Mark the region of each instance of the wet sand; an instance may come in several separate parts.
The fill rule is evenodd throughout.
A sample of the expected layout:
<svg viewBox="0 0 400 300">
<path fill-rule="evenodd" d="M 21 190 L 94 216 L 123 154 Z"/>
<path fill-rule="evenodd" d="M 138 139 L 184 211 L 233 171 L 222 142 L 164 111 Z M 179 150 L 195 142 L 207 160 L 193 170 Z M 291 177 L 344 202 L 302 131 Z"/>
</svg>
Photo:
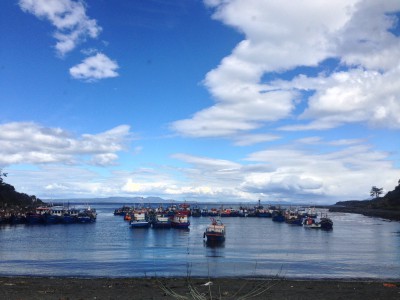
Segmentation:
<svg viewBox="0 0 400 300">
<path fill-rule="evenodd" d="M 329 299 L 400 299 L 400 281 L 372 281 L 350 280 L 297 280 L 275 279 L 251 279 L 229 278 L 208 279 L 194 278 L 189 279 L 185 278 L 96 278 L 87 279 L 83 278 L 50 277 L 0 277 L 0 299 L 89 299 L 200 299 Z"/>
</svg>

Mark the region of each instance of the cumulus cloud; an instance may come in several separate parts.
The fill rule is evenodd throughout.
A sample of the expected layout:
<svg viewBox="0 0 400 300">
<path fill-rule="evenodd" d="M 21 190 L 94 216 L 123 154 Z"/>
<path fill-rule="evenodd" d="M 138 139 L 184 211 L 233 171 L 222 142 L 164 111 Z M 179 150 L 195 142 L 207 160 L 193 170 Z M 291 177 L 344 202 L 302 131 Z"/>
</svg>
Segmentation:
<svg viewBox="0 0 400 300">
<path fill-rule="evenodd" d="M 96 55 L 89 57 L 85 59 L 79 64 L 71 68 L 70 69 L 70 74 L 73 78 L 82 80 L 87 81 L 96 81 L 100 79 L 117 77 L 119 75 L 116 71 L 119 67 L 117 63 L 109 58 L 105 55 L 101 53 L 97 53 Z"/>
<path fill-rule="evenodd" d="M 398 91 L 399 81 L 400 37 L 392 32 L 398 21 L 396 13 L 400 12 L 400 2 L 395 0 L 376 1 L 372 0 L 343 0 L 326 2 L 322 5 L 311 0 L 292 1 L 227 0 L 204 0 L 205 4 L 214 11 L 213 18 L 235 29 L 244 35 L 244 39 L 235 47 L 230 55 L 222 59 L 221 64 L 207 74 L 204 80 L 204 85 L 215 100 L 215 105 L 194 113 L 192 117 L 171 123 L 171 128 L 182 135 L 193 137 L 236 137 L 240 134 L 258 129 L 267 123 L 282 120 L 294 120 L 299 117 L 299 123 L 280 127 L 285 130 L 329 129 L 345 123 L 367 123 L 376 126 L 399 128 L 399 106 Z M 330 59 L 336 59 L 335 66 L 329 66 L 334 70 L 343 70 L 315 76 L 303 76 L 301 85 L 298 77 L 284 85 L 269 81 L 264 78 L 285 78 L 285 72 L 290 71 L 295 74 L 301 74 L 301 67 L 320 68 Z M 297 111 L 298 104 L 307 105 L 305 112 Z"/>
<path fill-rule="evenodd" d="M 42 126 L 36 123 L 26 122 L 0 124 L 0 166 L 4 166 L 14 164 L 38 164 L 49 163 L 72 164 L 84 161 L 85 156 L 92 156 L 91 161 L 87 162 L 98 165 L 106 165 L 113 164 L 118 159 L 117 152 L 124 150 L 125 144 L 130 136 L 130 127 L 126 125 L 122 125 L 98 134 L 84 134 L 78 137 L 74 136 L 62 129 L 58 128 L 50 128 Z"/>
<path fill-rule="evenodd" d="M 323 144 L 331 151 L 318 152 L 314 149 L 301 148 L 299 144 L 305 142 L 301 140 L 291 145 L 287 145 L 283 148 L 274 148 L 252 153 L 247 157 L 247 161 L 269 163 L 273 170 L 266 172 L 255 172 L 247 173 L 241 186 L 245 191 L 253 193 L 263 193 L 281 199 L 294 198 L 318 201 L 320 199 L 334 199 L 339 200 L 360 199 L 363 194 L 366 199 L 371 186 L 369 182 L 375 182 L 378 186 L 383 186 L 387 189 L 392 189 L 395 184 L 395 179 L 399 172 L 388 159 L 390 154 L 382 151 L 375 151 L 368 145 L 356 140 L 341 140 L 325 142 L 319 139 L 318 143 Z M 336 147 L 329 149 L 329 145 Z M 380 174 L 385 174 L 384 179 Z"/>
<path fill-rule="evenodd" d="M 62 56 L 74 49 L 79 43 L 89 37 L 92 38 L 96 38 L 101 31 L 101 28 L 94 19 L 90 19 L 86 14 L 86 8 L 83 1 L 63 0 L 52 1 L 44 0 L 20 0 L 19 3 L 20 8 L 24 11 L 32 14 L 41 19 L 45 19 L 51 22 L 52 25 L 56 27 L 56 30 L 54 36 L 57 41 L 55 47 L 58 53 Z"/>
<path fill-rule="evenodd" d="M 203 201 L 255 201 L 260 198 L 264 201 L 289 201 L 293 203 L 311 202 L 324 204 L 343 200 L 368 198 L 372 182 L 387 191 L 396 186 L 399 172 L 390 160 L 390 153 L 374 150 L 365 140 L 351 139 L 328 140 L 315 136 L 307 139 L 303 138 L 281 146 L 272 147 L 249 154 L 239 162 L 223 159 L 179 153 L 171 157 L 183 163 L 178 167 L 157 165 L 139 168 L 129 171 L 115 170 L 105 175 L 97 168 L 83 167 L 77 164 L 69 164 L 72 158 L 79 159 L 80 154 L 96 159 L 108 161 L 121 147 L 118 140 L 123 139 L 125 128 L 118 128 L 96 135 L 83 136 L 75 139 L 61 130 L 54 140 L 65 140 L 57 144 L 58 154 L 63 153 L 67 156 L 67 163 L 60 161 L 56 164 L 44 164 L 30 158 L 28 150 L 24 151 L 20 149 L 21 156 L 26 157 L 21 163 L 35 164 L 37 168 L 6 170 L 12 175 L 7 178 L 11 184 L 15 184 L 23 191 L 40 196 L 77 197 L 86 197 L 95 195 L 99 197 L 120 195 L 129 196 L 159 196 L 167 199 L 174 198 Z M 14 152 L 17 144 L 26 148 L 24 144 L 17 141 L 28 133 L 21 133 L 14 141 Z M 115 139 L 103 143 L 101 135 Z M 75 147 L 69 146 L 62 146 L 68 138 Z M 315 143 L 323 146 L 323 151 L 316 150 Z M 2 150 L 0 158 L 6 157 L 10 154 Z M 92 147 L 82 144 L 88 138 Z M 4 145 L 4 137 L 1 136 L 1 150 Z M 39 135 L 36 130 L 32 130 L 33 135 Z M 36 139 L 28 144 L 38 144 Z M 55 143 L 48 141 L 48 148 Z M 102 149 L 96 152 L 95 148 Z M 75 148 L 85 149 L 81 151 Z"/>
<path fill-rule="evenodd" d="M 307 90 L 313 90 L 314 94 L 308 98 L 308 106 L 299 117 L 300 120 L 314 120 L 306 124 L 299 124 L 282 126 L 280 129 L 285 130 L 300 130 L 323 129 L 333 128 L 346 123 L 364 123 L 374 127 L 400 129 L 400 64 L 398 64 L 386 72 L 382 72 L 358 68 L 346 71 L 332 73 L 328 76 L 323 75 L 313 78 L 305 76 L 298 76 L 290 82 L 277 82 L 277 87 L 286 88 L 291 88 Z"/>
</svg>

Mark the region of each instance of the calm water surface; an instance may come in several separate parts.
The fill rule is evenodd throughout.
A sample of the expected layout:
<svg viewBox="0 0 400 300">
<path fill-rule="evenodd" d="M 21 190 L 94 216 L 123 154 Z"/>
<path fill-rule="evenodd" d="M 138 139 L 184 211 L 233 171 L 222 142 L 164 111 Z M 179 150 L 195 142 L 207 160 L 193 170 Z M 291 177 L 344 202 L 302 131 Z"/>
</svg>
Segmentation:
<svg viewBox="0 0 400 300">
<path fill-rule="evenodd" d="M 119 205 L 95 205 L 98 212 L 97 222 L 92 224 L 48 225 L 21 225 L 0 227 L 0 276 L 25 275 L 58 276 L 113 277 L 176 276 L 210 276 L 214 277 L 231 276 L 272 276 L 279 275 L 288 278 L 339 278 L 400 279 L 400 223 L 353 214 L 332 213 L 330 216 L 334 223 L 334 229 L 330 231 L 316 230 L 274 222 L 269 218 L 221 218 L 227 227 L 226 241 L 219 247 L 208 247 L 203 240 L 203 233 L 210 221 L 208 217 L 190 218 L 191 225 L 189 230 L 166 229 L 131 229 L 122 217 L 112 215 L 114 210 Z"/>
</svg>

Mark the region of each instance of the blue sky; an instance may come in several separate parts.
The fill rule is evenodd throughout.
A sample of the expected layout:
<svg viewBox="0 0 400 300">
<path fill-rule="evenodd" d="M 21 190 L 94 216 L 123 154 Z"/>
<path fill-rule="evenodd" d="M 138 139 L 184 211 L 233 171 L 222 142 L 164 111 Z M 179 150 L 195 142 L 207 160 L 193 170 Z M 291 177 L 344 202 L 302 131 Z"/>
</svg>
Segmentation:
<svg viewBox="0 0 400 300">
<path fill-rule="evenodd" d="M 233 0 L 176 1 L 72 0 L 12 0 L 0 2 L 0 167 L 9 174 L 6 180 L 20 191 L 46 199 L 73 198 L 155 196 L 176 200 L 229 202 L 282 201 L 328 204 L 341 200 L 368 198 L 372 186 L 383 187 L 385 191 L 393 190 L 400 177 L 399 133 L 400 127 L 400 2 L 396 0 L 369 0 L 305 1 Z"/>
</svg>

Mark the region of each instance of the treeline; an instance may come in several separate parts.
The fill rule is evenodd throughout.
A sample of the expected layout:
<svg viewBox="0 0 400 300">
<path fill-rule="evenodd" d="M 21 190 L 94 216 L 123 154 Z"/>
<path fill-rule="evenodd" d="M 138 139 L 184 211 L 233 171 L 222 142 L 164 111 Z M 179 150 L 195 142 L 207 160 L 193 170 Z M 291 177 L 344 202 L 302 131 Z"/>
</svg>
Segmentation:
<svg viewBox="0 0 400 300">
<path fill-rule="evenodd" d="M 330 207 L 328 211 L 335 212 L 343 212 L 363 214 L 363 215 L 383 218 L 393 220 L 400 221 L 400 179 L 398 186 L 393 190 L 389 192 L 383 197 L 377 197 L 373 199 L 369 200 L 359 201 L 341 201 Z"/>
<path fill-rule="evenodd" d="M 30 206 L 34 206 L 39 205 L 44 203 L 35 196 L 31 196 L 24 193 L 17 192 L 13 186 L 4 182 L 3 177 L 5 177 L 8 175 L 0 170 L 0 208 L 26 207 Z"/>
<path fill-rule="evenodd" d="M 394 190 L 388 192 L 385 196 L 381 197 L 377 197 L 373 199 L 369 200 L 359 201 L 341 201 L 336 203 L 335 206 L 353 207 L 362 208 L 378 209 L 393 210 L 400 210 L 400 179 L 398 184 Z"/>
</svg>

